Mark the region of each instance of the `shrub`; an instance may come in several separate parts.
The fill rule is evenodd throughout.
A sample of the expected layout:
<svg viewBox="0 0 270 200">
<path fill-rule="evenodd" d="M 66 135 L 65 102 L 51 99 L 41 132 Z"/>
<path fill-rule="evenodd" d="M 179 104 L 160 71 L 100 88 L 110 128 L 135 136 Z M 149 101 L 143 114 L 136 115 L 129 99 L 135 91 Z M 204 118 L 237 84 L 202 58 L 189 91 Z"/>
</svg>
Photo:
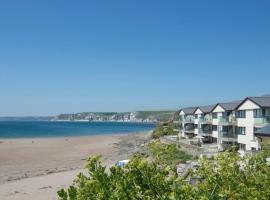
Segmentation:
<svg viewBox="0 0 270 200">
<path fill-rule="evenodd" d="M 165 124 L 167 125 L 161 124 L 163 125 L 158 125 L 154 130 L 152 134 L 152 137 L 155 139 L 157 139 L 163 136 L 168 135 L 174 135 L 173 126 L 170 124 Z"/>
<path fill-rule="evenodd" d="M 190 184 L 184 181 L 183 178 L 177 176 L 176 172 L 170 167 L 165 165 L 161 165 L 156 162 L 150 162 L 139 157 L 134 157 L 125 168 L 113 167 L 107 172 L 101 162 L 99 157 L 93 157 L 89 159 L 87 165 L 88 175 L 79 174 L 74 185 L 67 190 L 61 189 L 58 194 L 60 200 L 90 200 L 94 199 L 99 200 L 144 200 L 142 199 L 150 200 L 154 199 L 159 200 L 173 200 L 177 199 L 188 200 L 247 200 L 268 200 L 270 196 L 270 164 L 266 162 L 266 157 L 269 156 L 269 151 L 263 151 L 255 156 L 249 155 L 241 157 L 234 151 L 227 151 L 218 155 L 213 161 L 205 158 L 201 160 L 198 168 L 191 172 L 191 178 L 194 177 L 198 181 L 194 184 Z"/>
</svg>

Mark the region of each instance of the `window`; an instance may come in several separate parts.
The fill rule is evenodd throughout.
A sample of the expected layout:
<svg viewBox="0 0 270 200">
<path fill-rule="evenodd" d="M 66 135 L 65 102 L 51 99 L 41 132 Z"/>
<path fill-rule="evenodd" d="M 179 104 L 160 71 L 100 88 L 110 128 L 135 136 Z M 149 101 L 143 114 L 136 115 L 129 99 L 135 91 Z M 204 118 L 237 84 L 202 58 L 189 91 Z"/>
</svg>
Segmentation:
<svg viewBox="0 0 270 200">
<path fill-rule="evenodd" d="M 253 112 L 254 118 L 260 118 L 264 116 L 265 116 L 266 112 L 265 113 L 265 109 L 254 109 Z"/>
<path fill-rule="evenodd" d="M 238 110 L 240 111 L 236 111 L 236 117 L 239 118 L 245 118 L 246 116 L 246 111 L 244 110 Z"/>
<path fill-rule="evenodd" d="M 222 126 L 222 131 L 224 132 L 228 132 L 229 131 L 229 127 L 227 126 Z"/>
<path fill-rule="evenodd" d="M 241 150 L 245 151 L 246 149 L 246 144 L 239 143 L 239 150 Z"/>
<path fill-rule="evenodd" d="M 230 111 L 226 111 L 228 112 L 222 112 L 222 117 L 227 117 L 231 115 L 233 113 Z"/>
<path fill-rule="evenodd" d="M 195 119 L 198 119 L 198 114 L 195 114 Z"/>
<path fill-rule="evenodd" d="M 213 131 L 217 131 L 217 125 L 212 125 L 212 129 Z"/>
<path fill-rule="evenodd" d="M 198 129 L 198 124 L 195 124 L 194 127 L 196 129 Z"/>
<path fill-rule="evenodd" d="M 254 127 L 254 133 L 258 131 L 260 128 Z"/>
<path fill-rule="evenodd" d="M 239 135 L 245 135 L 246 133 L 246 128 L 244 127 L 236 127 L 236 133 Z"/>
<path fill-rule="evenodd" d="M 217 113 L 212 113 L 212 117 L 213 119 L 217 119 Z"/>
</svg>

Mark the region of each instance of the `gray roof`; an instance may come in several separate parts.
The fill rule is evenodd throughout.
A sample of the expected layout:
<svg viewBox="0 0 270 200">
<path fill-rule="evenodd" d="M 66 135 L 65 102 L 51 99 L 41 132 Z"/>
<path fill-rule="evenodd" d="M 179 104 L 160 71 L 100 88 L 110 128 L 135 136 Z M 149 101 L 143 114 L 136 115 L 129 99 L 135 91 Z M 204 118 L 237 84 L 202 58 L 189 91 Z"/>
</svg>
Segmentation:
<svg viewBox="0 0 270 200">
<path fill-rule="evenodd" d="M 264 95 L 261 96 L 263 97 L 270 97 L 270 95 L 268 94 Z"/>
<path fill-rule="evenodd" d="M 213 105 L 201 106 L 197 107 L 204 113 L 210 113 L 212 110 L 216 105 L 217 104 Z"/>
<path fill-rule="evenodd" d="M 235 110 L 238 105 L 241 105 L 239 104 L 243 101 L 238 100 L 240 101 L 234 101 L 226 103 L 220 103 L 218 104 L 222 107 L 227 111 Z"/>
<path fill-rule="evenodd" d="M 260 106 L 263 107 L 270 107 L 270 96 L 263 96 L 261 97 L 249 97 L 247 98 L 251 100 Z"/>
<path fill-rule="evenodd" d="M 270 136 L 270 125 L 268 125 L 264 127 L 255 132 L 255 135 L 262 136 Z"/>
<path fill-rule="evenodd" d="M 180 109 L 186 114 L 193 114 L 197 107 L 188 107 L 190 108 L 186 108 Z"/>
</svg>

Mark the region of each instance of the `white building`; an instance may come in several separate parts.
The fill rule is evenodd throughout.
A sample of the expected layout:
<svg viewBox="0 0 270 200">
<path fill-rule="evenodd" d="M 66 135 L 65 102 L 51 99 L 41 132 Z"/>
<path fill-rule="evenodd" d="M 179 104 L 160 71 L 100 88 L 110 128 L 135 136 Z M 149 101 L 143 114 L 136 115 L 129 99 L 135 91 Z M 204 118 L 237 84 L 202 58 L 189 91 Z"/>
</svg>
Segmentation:
<svg viewBox="0 0 270 200">
<path fill-rule="evenodd" d="M 235 111 L 237 107 L 241 102 L 242 101 L 234 101 L 236 102 L 223 103 L 219 103 L 214 107 L 212 111 L 213 127 L 213 137 L 216 138 L 217 143 L 219 144 L 219 148 L 221 149 L 225 148 L 229 145 L 237 143 L 236 124 L 237 126 L 235 115 Z"/>
<path fill-rule="evenodd" d="M 249 97 L 241 101 L 237 101 L 226 103 L 218 103 L 214 105 L 185 108 L 181 109 L 179 114 L 180 116 L 180 124 L 181 136 L 191 138 L 198 135 L 204 137 L 203 142 L 218 143 L 219 148 L 223 149 L 233 144 L 238 144 L 240 150 L 256 150 L 260 149 L 260 144 L 258 139 L 254 133 L 263 127 L 270 124 L 270 96 L 263 96 L 261 97 Z"/>
<path fill-rule="evenodd" d="M 204 141 L 207 142 L 216 142 L 216 138 L 214 138 L 212 133 L 213 131 L 212 120 L 212 116 L 211 112 L 215 105 L 211 105 L 207 106 L 198 106 L 194 113 L 194 117 L 195 131 L 194 130 L 195 135 L 199 135 L 204 137 L 205 138 Z"/>
<path fill-rule="evenodd" d="M 239 142 L 240 149 L 245 150 L 253 150 L 258 149 L 260 148 L 258 139 L 255 137 L 254 132 L 255 132 L 259 129 L 269 124 L 270 124 L 270 97 L 249 97 L 244 100 L 241 103 L 237 108 L 236 112 L 237 124 L 238 144 Z"/>
<path fill-rule="evenodd" d="M 191 138 L 195 136 L 194 133 L 194 112 L 196 108 L 197 107 L 192 107 L 188 108 L 185 108 L 181 109 L 179 114 L 180 116 L 180 126 L 181 136 L 184 137 Z"/>
</svg>

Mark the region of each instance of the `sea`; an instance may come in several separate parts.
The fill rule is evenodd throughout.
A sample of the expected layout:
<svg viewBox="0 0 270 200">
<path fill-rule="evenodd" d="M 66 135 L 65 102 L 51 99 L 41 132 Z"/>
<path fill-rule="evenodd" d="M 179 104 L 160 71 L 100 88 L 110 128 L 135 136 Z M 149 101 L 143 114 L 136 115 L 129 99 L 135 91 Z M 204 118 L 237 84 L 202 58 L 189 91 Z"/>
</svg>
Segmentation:
<svg viewBox="0 0 270 200">
<path fill-rule="evenodd" d="M 70 137 L 83 136 L 117 134 L 135 133 L 153 130 L 156 124 L 146 123 L 120 122 L 95 122 L 65 121 L 0 121 L 0 138 L 35 138 L 58 137 Z"/>
</svg>

